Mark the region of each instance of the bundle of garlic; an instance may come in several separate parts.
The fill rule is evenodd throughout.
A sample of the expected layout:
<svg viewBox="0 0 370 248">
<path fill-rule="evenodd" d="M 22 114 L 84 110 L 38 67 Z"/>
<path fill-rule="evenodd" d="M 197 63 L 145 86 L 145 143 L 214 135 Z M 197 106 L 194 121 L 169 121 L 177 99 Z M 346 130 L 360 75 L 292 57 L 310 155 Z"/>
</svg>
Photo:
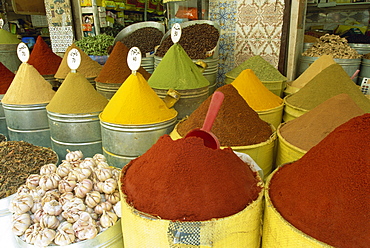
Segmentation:
<svg viewBox="0 0 370 248">
<path fill-rule="evenodd" d="M 109 166 L 104 156 L 96 153 L 92 158 L 83 158 L 82 152 L 78 151 L 68 152 L 66 158 L 58 167 L 54 164 L 48 164 L 40 167 L 40 174 L 33 174 L 28 177 L 25 184 L 19 187 L 15 196 L 10 204 L 9 209 L 13 213 L 12 220 L 12 231 L 27 243 L 40 247 L 45 247 L 51 244 L 56 245 L 66 245 L 93 238 L 101 232 L 114 225 L 120 217 L 120 197 L 118 189 L 118 183 L 120 170 Z"/>
</svg>

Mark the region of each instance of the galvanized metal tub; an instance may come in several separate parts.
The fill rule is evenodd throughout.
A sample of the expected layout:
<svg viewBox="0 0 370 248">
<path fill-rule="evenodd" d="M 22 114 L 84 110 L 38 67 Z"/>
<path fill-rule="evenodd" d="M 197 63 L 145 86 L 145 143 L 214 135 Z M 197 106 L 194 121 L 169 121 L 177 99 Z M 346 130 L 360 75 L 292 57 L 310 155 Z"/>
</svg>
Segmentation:
<svg viewBox="0 0 370 248">
<path fill-rule="evenodd" d="M 52 86 L 53 90 L 57 90 L 61 84 L 62 83 L 53 76 L 55 75 L 42 75 L 45 80 L 49 82 Z"/>
<path fill-rule="evenodd" d="M 370 59 L 368 59 L 362 58 L 361 64 L 361 68 L 360 70 L 358 79 L 357 84 L 360 85 L 361 85 L 364 78 L 370 78 Z"/>
<path fill-rule="evenodd" d="M 96 88 L 97 92 L 98 92 L 103 95 L 106 99 L 110 100 L 122 84 L 123 83 L 106 83 L 96 82 Z"/>
<path fill-rule="evenodd" d="M 95 77 L 93 78 L 86 78 L 95 89 L 96 89 L 96 86 Z M 59 78 L 55 78 L 59 83 L 58 87 L 63 83 L 64 79 Z"/>
<path fill-rule="evenodd" d="M 144 125 L 124 125 L 116 124 L 100 121 L 101 125 L 101 129 L 103 150 L 105 151 L 107 159 L 109 165 L 116 167 L 121 168 L 133 159 L 143 154 L 154 144 L 155 144 L 160 137 L 165 134 L 169 134 L 173 129 L 177 121 L 176 117 L 172 118 L 172 119 L 162 122 Z"/>
<path fill-rule="evenodd" d="M 51 147 L 50 130 L 47 115 L 46 107 L 47 103 L 43 104 L 23 105 L 5 104 L 3 103 L 4 112 L 5 114 L 8 131 L 9 139 L 15 141 L 25 141 L 35 145 L 46 147 Z"/>
<path fill-rule="evenodd" d="M 175 103 L 174 107 L 178 114 L 177 118 L 180 120 L 189 115 L 200 106 L 200 104 L 208 98 L 209 94 L 209 86 L 207 86 L 202 88 L 183 90 L 176 90 L 180 95 L 180 96 L 179 100 Z M 166 97 L 168 89 L 167 90 L 161 89 L 156 89 L 152 88 L 160 98 L 163 99 Z"/>
<path fill-rule="evenodd" d="M 9 196 L 1 199 L 0 200 L 0 239 L 2 243 L 3 247 L 16 247 L 14 237 L 13 239 L 13 234 L 11 226 L 12 220 L 12 214 L 9 210 L 9 207 L 10 203 L 15 196 L 17 194 L 13 194 Z"/>
<path fill-rule="evenodd" d="M 121 225 L 121 218 L 113 226 L 102 232 L 98 234 L 95 238 L 87 240 L 82 241 L 68 245 L 64 246 L 50 245 L 46 247 L 70 248 L 87 248 L 85 247 L 92 248 L 120 248 L 124 247 L 123 240 Z M 20 248 L 37 248 L 37 246 L 33 245 L 27 243 L 17 236 L 14 235 L 16 244 Z"/>
<path fill-rule="evenodd" d="M 141 65 L 148 73 L 152 74 L 154 70 L 155 66 L 154 68 L 154 57 L 152 56 L 150 57 L 143 57 L 141 61 Z"/>
<path fill-rule="evenodd" d="M 17 48 L 18 44 L 0 44 L 0 62 L 6 66 L 9 70 L 13 72 L 17 71 L 21 63 L 21 62 L 18 57 L 17 52 Z"/>
<path fill-rule="evenodd" d="M 6 120 L 6 119 L 4 111 L 2 104 L 2 102 L 1 101 L 4 96 L 4 94 L 0 94 L 0 133 L 4 135 L 8 138 L 9 138 L 8 133 L 7 125 Z"/>
<path fill-rule="evenodd" d="M 67 149 L 71 150 L 79 150 L 85 155 L 83 156 L 91 157 L 98 153 L 102 154 L 102 141 L 99 117 L 100 112 L 83 114 L 63 114 L 47 111 L 48 119 L 50 128 L 50 132 L 52 149 L 57 153 L 59 157 L 65 157 L 67 153 Z"/>
<path fill-rule="evenodd" d="M 360 54 L 364 55 L 365 54 L 370 53 L 370 44 L 354 43 L 348 43 L 349 46 L 354 49 Z"/>
</svg>

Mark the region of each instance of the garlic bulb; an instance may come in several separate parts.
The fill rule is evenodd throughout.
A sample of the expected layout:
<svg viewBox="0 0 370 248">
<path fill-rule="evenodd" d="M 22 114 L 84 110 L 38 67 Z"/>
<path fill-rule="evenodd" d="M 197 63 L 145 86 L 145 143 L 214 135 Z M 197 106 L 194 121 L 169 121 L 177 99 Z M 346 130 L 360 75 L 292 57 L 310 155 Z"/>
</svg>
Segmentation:
<svg viewBox="0 0 370 248">
<path fill-rule="evenodd" d="M 92 191 L 86 194 L 85 203 L 88 207 L 93 208 L 101 202 L 101 194 L 99 192 L 95 191 Z"/>
<path fill-rule="evenodd" d="M 75 198 L 74 194 L 71 192 L 66 192 L 64 193 L 60 196 L 59 201 L 62 205 L 67 204 L 65 203 L 73 199 L 74 198 Z"/>
<path fill-rule="evenodd" d="M 25 213 L 31 210 L 32 207 L 34 203 L 33 204 L 33 199 L 31 195 L 16 195 L 12 200 L 9 207 L 9 211 L 18 215 Z"/>
<path fill-rule="evenodd" d="M 55 230 L 53 230 L 48 228 L 45 228 L 41 229 L 35 239 L 34 244 L 36 246 L 41 247 L 45 247 L 52 243 L 52 242 L 54 239 L 56 234 Z"/>
<path fill-rule="evenodd" d="M 38 223 L 40 222 L 43 215 L 45 214 L 43 210 L 41 209 L 40 209 L 36 211 L 33 216 L 33 221 L 34 223 Z"/>
<path fill-rule="evenodd" d="M 81 211 L 75 207 L 74 207 L 72 208 L 71 208 L 62 212 L 62 216 L 67 222 L 71 223 L 75 223 L 80 217 L 80 213 L 82 213 L 82 211 Z"/>
<path fill-rule="evenodd" d="M 93 182 L 89 179 L 83 179 L 81 182 L 77 183 L 76 187 L 74 189 L 75 195 L 80 198 L 84 198 L 85 197 L 87 193 L 91 191 L 93 187 Z"/>
<path fill-rule="evenodd" d="M 50 190 L 52 191 L 47 191 L 43 197 L 42 196 L 41 202 L 43 206 L 44 206 L 46 202 L 48 202 L 52 200 L 56 200 L 58 201 L 60 197 L 60 193 L 54 190 Z"/>
<path fill-rule="evenodd" d="M 58 184 L 61 179 L 61 178 L 58 174 L 54 173 L 49 174 L 43 175 L 42 175 L 40 179 L 39 184 L 42 189 L 46 191 L 49 190 L 56 189 L 58 188 Z"/>
<path fill-rule="evenodd" d="M 110 179 L 105 180 L 102 185 L 101 188 L 103 192 L 107 194 L 111 194 L 116 190 L 117 186 L 117 181 L 112 178 L 108 178 Z"/>
<path fill-rule="evenodd" d="M 31 174 L 26 180 L 26 185 L 29 189 L 33 189 L 37 187 L 39 185 L 39 181 L 41 176 L 37 174 Z"/>
<path fill-rule="evenodd" d="M 106 179 L 112 178 L 113 174 L 112 173 L 112 169 L 110 168 L 100 168 L 95 171 L 95 174 L 98 180 L 103 181 L 108 180 Z"/>
<path fill-rule="evenodd" d="M 114 211 L 119 218 L 120 218 L 122 217 L 121 212 L 121 201 L 120 201 L 114 205 L 113 208 Z"/>
<path fill-rule="evenodd" d="M 40 168 L 40 173 L 41 177 L 43 175 L 49 175 L 55 173 L 56 173 L 57 167 L 55 164 L 50 164 L 52 163 L 44 165 Z"/>
<path fill-rule="evenodd" d="M 113 179 L 117 180 L 118 182 L 120 175 L 120 170 L 116 169 L 113 169 L 112 171 L 112 175 Z"/>
<path fill-rule="evenodd" d="M 37 187 L 31 190 L 30 190 L 29 194 L 33 197 L 34 201 L 41 201 L 42 197 L 45 195 L 46 191 L 44 190 L 39 186 L 37 186 Z"/>
<path fill-rule="evenodd" d="M 32 225 L 25 231 L 25 238 L 26 242 L 30 244 L 34 244 L 37 236 L 38 236 L 42 229 L 40 224 L 38 223 L 36 223 Z"/>
<path fill-rule="evenodd" d="M 55 235 L 54 242 L 58 245 L 67 245 L 72 243 L 75 241 L 75 237 L 72 224 L 67 222 L 62 222 L 59 226 L 57 230 L 56 237 Z"/>
<path fill-rule="evenodd" d="M 56 171 L 57 174 L 62 178 L 66 177 L 66 175 L 67 177 L 70 171 L 71 171 L 72 167 L 69 162 L 66 162 L 66 163 L 59 165 Z"/>
<path fill-rule="evenodd" d="M 102 227 L 106 228 L 110 227 L 114 225 L 118 219 L 117 215 L 115 213 L 108 211 L 103 210 L 103 212 L 100 218 L 100 223 Z"/>
<path fill-rule="evenodd" d="M 29 188 L 24 184 L 20 186 L 17 190 L 17 195 L 28 195 L 30 192 L 30 188 Z"/>
<path fill-rule="evenodd" d="M 85 158 L 79 165 L 80 168 L 87 168 L 92 169 L 96 167 L 96 163 L 94 159 L 92 158 Z"/>
<path fill-rule="evenodd" d="M 39 210 L 43 208 L 42 207 L 41 201 L 37 201 L 36 203 L 34 200 L 34 203 L 31 209 L 31 212 L 34 213 Z"/>
<path fill-rule="evenodd" d="M 76 181 L 72 180 L 63 179 L 59 181 L 58 188 L 59 192 L 63 194 L 64 193 L 68 192 L 72 192 L 75 187 L 77 183 Z"/>
<path fill-rule="evenodd" d="M 113 205 L 117 203 L 119 200 L 120 202 L 120 195 L 118 190 L 117 190 L 111 194 L 105 194 L 105 197 L 106 201 L 110 202 Z"/>
<path fill-rule="evenodd" d="M 68 175 L 68 176 L 64 178 L 65 180 L 72 181 L 77 181 L 78 178 L 77 177 L 76 172 L 75 174 L 74 170 L 71 170 Z"/>
<path fill-rule="evenodd" d="M 79 168 L 75 170 L 75 173 L 77 177 L 77 181 L 80 182 L 85 179 L 88 179 L 92 173 L 92 170 L 89 168 Z"/>
<path fill-rule="evenodd" d="M 44 203 L 43 209 L 46 214 L 57 216 L 57 215 L 61 214 L 62 210 L 62 205 L 56 200 L 52 200 Z"/>
<path fill-rule="evenodd" d="M 63 210 L 66 211 L 70 209 L 75 208 L 80 211 L 82 211 L 86 210 L 86 206 L 81 198 L 74 197 L 74 198 L 65 203 L 62 207 Z"/>
<path fill-rule="evenodd" d="M 91 190 L 96 191 L 100 193 L 103 193 L 102 188 L 103 184 L 104 183 L 97 180 L 98 179 L 93 179 L 93 189 Z"/>
<path fill-rule="evenodd" d="M 69 162 L 76 162 L 83 158 L 83 155 L 81 151 L 72 151 L 72 152 L 68 150 L 67 149 L 68 153 L 66 155 L 66 160 Z"/>
<path fill-rule="evenodd" d="M 96 167 L 100 169 L 101 168 L 110 168 L 109 164 L 106 162 L 101 161 L 99 162 L 98 162 Z"/>
<path fill-rule="evenodd" d="M 19 236 L 23 234 L 29 227 L 31 224 L 31 218 L 29 214 L 28 213 L 24 213 L 20 215 L 13 215 L 12 218 L 12 229 L 13 233 Z"/>
<path fill-rule="evenodd" d="M 105 156 L 101 154 L 95 154 L 93 157 L 94 160 L 98 162 L 106 162 L 107 161 Z"/>
<path fill-rule="evenodd" d="M 89 214 L 85 212 L 81 212 L 80 217 L 73 225 L 74 232 L 78 239 L 82 240 L 91 239 L 97 236 L 98 231 L 96 227 L 96 223 L 95 222 Z"/>
<path fill-rule="evenodd" d="M 100 214 L 102 214 L 104 210 L 105 211 L 109 211 L 112 210 L 113 205 L 109 202 L 101 202 L 101 203 L 97 205 L 94 209 L 95 213 Z"/>
<path fill-rule="evenodd" d="M 40 220 L 40 224 L 42 228 L 46 228 L 55 229 L 59 226 L 60 222 L 58 218 L 54 215 L 43 214 Z"/>
<path fill-rule="evenodd" d="M 90 214 L 91 217 L 95 220 L 97 220 L 99 216 L 97 215 L 99 214 L 96 214 L 93 208 L 87 207 L 86 210 L 86 212 Z"/>
</svg>

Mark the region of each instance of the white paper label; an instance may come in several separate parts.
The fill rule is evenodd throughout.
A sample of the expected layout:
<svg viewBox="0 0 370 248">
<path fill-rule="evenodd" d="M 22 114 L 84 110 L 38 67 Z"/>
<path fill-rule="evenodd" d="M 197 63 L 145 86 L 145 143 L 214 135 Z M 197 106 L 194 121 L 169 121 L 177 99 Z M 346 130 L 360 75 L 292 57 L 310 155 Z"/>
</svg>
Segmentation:
<svg viewBox="0 0 370 248">
<path fill-rule="evenodd" d="M 18 44 L 17 49 L 17 53 L 18 57 L 22 63 L 23 61 L 24 63 L 28 61 L 29 59 L 30 54 L 29 49 L 27 45 L 24 43 L 22 42 Z"/>
<path fill-rule="evenodd" d="M 179 23 L 175 23 L 172 28 L 171 31 L 171 38 L 173 43 L 175 43 L 179 42 L 179 41 L 181 37 L 181 27 Z"/>
<path fill-rule="evenodd" d="M 76 48 L 74 48 L 69 51 L 67 59 L 67 64 L 72 71 L 73 71 L 77 70 L 80 65 L 81 61 L 81 56 L 79 52 Z"/>
<path fill-rule="evenodd" d="M 0 19 L 0 30 L 2 28 L 4 24 L 4 21 L 1 17 Z"/>
<path fill-rule="evenodd" d="M 137 73 L 136 72 L 140 67 L 141 63 L 141 59 L 142 57 L 140 49 L 137 47 L 132 47 L 129 51 L 128 53 L 127 60 L 128 65 L 130 69 L 133 73 Z"/>
</svg>

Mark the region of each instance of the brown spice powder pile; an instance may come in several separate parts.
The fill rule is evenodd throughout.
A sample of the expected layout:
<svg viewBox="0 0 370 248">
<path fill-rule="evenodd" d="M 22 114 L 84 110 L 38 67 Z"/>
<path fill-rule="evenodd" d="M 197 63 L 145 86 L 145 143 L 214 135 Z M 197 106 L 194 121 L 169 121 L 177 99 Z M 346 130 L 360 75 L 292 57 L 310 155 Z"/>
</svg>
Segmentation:
<svg viewBox="0 0 370 248">
<path fill-rule="evenodd" d="M 267 141 L 272 134 L 272 130 L 268 123 L 260 119 L 258 115 L 247 103 L 233 86 L 230 84 L 219 88 L 216 90 L 224 93 L 224 100 L 213 125 L 211 132 L 216 135 L 219 140 L 221 146 L 245 146 L 257 144 Z M 211 96 L 203 102 L 189 117 L 189 118 L 179 123 L 177 131 L 183 137 L 191 130 L 197 128 L 201 128 L 203 124 L 211 100 Z"/>
</svg>

